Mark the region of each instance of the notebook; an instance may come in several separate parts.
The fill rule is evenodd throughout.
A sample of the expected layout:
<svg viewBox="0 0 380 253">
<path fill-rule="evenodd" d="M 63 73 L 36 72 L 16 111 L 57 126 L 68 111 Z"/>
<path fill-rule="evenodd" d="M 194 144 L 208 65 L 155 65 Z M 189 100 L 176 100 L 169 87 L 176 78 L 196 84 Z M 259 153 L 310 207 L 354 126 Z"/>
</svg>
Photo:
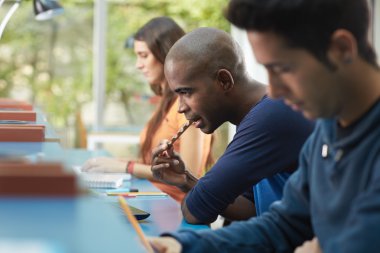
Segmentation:
<svg viewBox="0 0 380 253">
<path fill-rule="evenodd" d="M 131 179 L 131 175 L 126 173 L 96 173 L 82 172 L 80 166 L 73 166 L 73 169 L 85 186 L 89 188 L 118 188 L 122 186 L 124 180 L 129 180 Z"/>
<path fill-rule="evenodd" d="M 84 183 L 85 186 L 89 188 L 118 188 L 122 186 L 123 184 L 124 176 L 116 174 L 96 173 L 81 173 L 80 178 Z"/>
</svg>

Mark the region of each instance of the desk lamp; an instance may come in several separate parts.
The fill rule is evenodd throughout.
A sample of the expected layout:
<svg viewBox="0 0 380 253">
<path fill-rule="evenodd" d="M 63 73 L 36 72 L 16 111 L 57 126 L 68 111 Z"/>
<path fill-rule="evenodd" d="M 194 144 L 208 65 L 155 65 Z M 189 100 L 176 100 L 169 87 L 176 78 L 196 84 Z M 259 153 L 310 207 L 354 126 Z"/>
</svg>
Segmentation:
<svg viewBox="0 0 380 253">
<path fill-rule="evenodd" d="M 63 13 L 63 9 L 59 3 L 57 1 L 53 0 L 33 0 L 33 4 L 35 16 L 36 20 L 46 20 L 51 18 L 62 13 Z M 4 29 L 8 22 L 11 17 L 17 9 L 19 6 L 22 0 L 15 0 L 13 5 L 12 6 L 6 14 L 2 21 L 0 25 L 0 39 L 1 39 Z M 1 7 L 5 0 L 0 0 L 0 7 Z"/>
</svg>

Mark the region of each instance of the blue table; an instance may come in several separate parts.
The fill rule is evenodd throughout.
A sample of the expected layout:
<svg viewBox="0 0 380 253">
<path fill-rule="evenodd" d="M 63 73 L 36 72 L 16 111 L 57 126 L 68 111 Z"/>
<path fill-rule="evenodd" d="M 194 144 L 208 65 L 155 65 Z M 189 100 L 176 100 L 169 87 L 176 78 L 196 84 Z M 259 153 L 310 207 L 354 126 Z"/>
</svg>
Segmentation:
<svg viewBox="0 0 380 253">
<path fill-rule="evenodd" d="M 118 252 L 146 252 L 133 229 L 127 222 L 125 218 L 118 213 L 118 210 L 99 199 L 89 197 L 69 198 L 9 198 L 1 197 L 0 202 L 0 243 L 9 240 L 19 244 L 24 241 L 31 240 L 37 242 L 41 242 L 49 246 L 51 253 L 57 253 Z"/>
<path fill-rule="evenodd" d="M 147 196 L 146 197 L 140 196 L 135 198 L 127 198 L 127 203 L 150 213 L 152 213 L 150 217 L 140 223 L 143 230 L 148 236 L 156 236 L 164 232 L 173 231 L 180 229 L 192 229 L 196 230 L 201 229 L 209 229 L 208 226 L 202 225 L 195 225 L 189 224 L 183 220 L 183 217 L 181 212 L 179 203 L 169 197 L 159 197 L 155 196 L 151 197 Z M 73 149 L 75 150 L 66 150 L 64 153 L 66 157 L 66 162 L 68 166 L 82 165 L 84 162 L 92 157 L 109 156 L 107 152 L 100 150 L 90 151 Z M 160 191 L 147 180 L 134 178 L 130 181 L 124 182 L 123 188 L 127 189 L 130 188 L 136 188 L 140 191 Z M 117 197 L 113 196 L 105 196 L 106 190 L 97 189 L 96 192 L 105 194 L 98 194 L 98 197 L 102 199 L 106 202 L 117 202 Z"/>
<path fill-rule="evenodd" d="M 192 225 L 183 220 L 183 218 L 179 203 L 167 196 L 141 196 L 134 198 L 126 198 L 127 203 L 150 213 L 151 213 L 150 217 L 139 223 L 145 233 L 150 236 L 156 236 L 164 232 L 175 231 L 181 229 L 190 229 L 194 230 L 205 229 L 209 229 L 208 226 L 202 225 Z M 130 187 L 139 189 L 141 191 L 160 191 L 147 180 L 133 178 L 130 182 L 125 182 L 125 189 Z M 117 202 L 117 197 L 113 196 L 102 197 L 107 202 Z"/>
<path fill-rule="evenodd" d="M 36 198 L 0 197 L 0 246 L 3 240 L 18 243 L 29 240 L 39 241 L 50 245 L 48 253 L 61 253 L 68 252 L 72 253 L 103 252 L 145 252 L 145 251 L 130 223 L 118 207 L 114 207 L 118 201 L 116 197 L 105 196 L 104 191 L 97 190 L 96 194 L 70 198 Z M 192 225 L 184 223 L 178 202 L 168 197 L 137 197 L 126 200 L 130 204 L 151 213 L 150 217 L 140 223 L 143 230 L 148 236 L 156 236 L 163 232 L 174 231 L 181 229 L 208 229 L 207 226 Z M 1 142 L 0 147 L 0 155 L 20 155 L 32 161 L 44 160 L 51 161 L 62 161 L 68 170 L 72 165 L 82 165 L 88 158 L 109 155 L 104 151 L 70 150 L 63 150 L 58 143 L 51 142 L 37 143 L 22 143 Z M 131 187 L 137 188 L 141 191 L 152 191 L 157 190 L 148 180 L 133 179 L 126 182 L 123 187 L 127 188 Z"/>
</svg>

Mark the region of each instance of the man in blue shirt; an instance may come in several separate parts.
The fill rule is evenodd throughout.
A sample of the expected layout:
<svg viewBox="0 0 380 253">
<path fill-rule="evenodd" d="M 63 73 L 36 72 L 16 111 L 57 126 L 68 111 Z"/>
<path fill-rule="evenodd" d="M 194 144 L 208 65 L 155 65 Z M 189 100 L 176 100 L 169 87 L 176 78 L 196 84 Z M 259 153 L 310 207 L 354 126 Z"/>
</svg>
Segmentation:
<svg viewBox="0 0 380 253">
<path fill-rule="evenodd" d="M 378 252 L 380 247 L 380 81 L 380 72 L 375 53 L 368 40 L 369 15 L 368 0 L 231 0 L 227 13 L 228 19 L 237 26 L 248 30 L 248 36 L 257 60 L 267 68 L 270 84 L 270 96 L 281 97 L 296 110 L 300 110 L 309 118 L 320 118 L 313 133 L 305 144 L 301 152 L 299 169 L 290 177 L 285 186 L 283 199 L 272 204 L 269 211 L 261 216 L 245 222 L 237 222 L 225 228 L 214 231 L 182 231 L 160 239 L 152 239 L 153 244 L 161 252 L 292 252 L 296 249 L 295 253 L 312 252 L 337 253 L 367 253 Z M 313 238 L 311 242 L 298 247 Z"/>
<path fill-rule="evenodd" d="M 187 119 L 194 121 L 194 125 L 206 133 L 212 133 L 223 123 L 228 121 L 237 126 L 236 134 L 224 153 L 207 174 L 199 180 L 192 176 L 180 158 L 170 150 L 168 156 L 164 157 L 160 154 L 167 148 L 164 144 L 155 151 L 152 169 L 156 178 L 166 183 L 175 185 L 188 194 L 182 204 L 183 215 L 189 223 L 212 223 L 220 214 L 231 220 L 242 220 L 265 212 L 272 202 L 281 198 L 284 184 L 287 179 L 297 166 L 298 156 L 302 145 L 313 129 L 313 123 L 305 119 L 301 113 L 295 112 L 282 101 L 269 99 L 266 95 L 266 86 L 251 79 L 246 72 L 242 54 L 239 47 L 229 34 L 219 30 L 210 28 L 200 28 L 189 33 L 172 47 L 165 60 L 165 74 L 171 89 L 177 93 L 180 99 L 179 112 L 185 114 Z"/>
</svg>

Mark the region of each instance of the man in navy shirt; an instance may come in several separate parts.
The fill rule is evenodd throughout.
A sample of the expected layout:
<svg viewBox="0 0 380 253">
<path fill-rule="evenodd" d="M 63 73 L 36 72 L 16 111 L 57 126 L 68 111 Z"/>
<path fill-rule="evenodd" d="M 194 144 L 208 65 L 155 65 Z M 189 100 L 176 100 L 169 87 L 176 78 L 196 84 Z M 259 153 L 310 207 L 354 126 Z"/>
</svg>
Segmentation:
<svg viewBox="0 0 380 253">
<path fill-rule="evenodd" d="M 180 99 L 179 113 L 184 113 L 187 119 L 194 121 L 194 125 L 206 133 L 212 133 L 223 123 L 228 121 L 237 126 L 237 132 L 225 152 L 207 174 L 199 180 L 188 171 L 179 156 L 170 149 L 163 157 L 162 152 L 168 148 L 165 144 L 156 149 L 153 156 L 152 170 L 156 178 L 161 181 L 178 187 L 188 195 L 182 205 L 183 216 L 189 223 L 212 223 L 220 214 L 231 220 L 242 220 L 265 212 L 272 202 L 281 198 L 283 185 L 291 173 L 295 170 L 300 149 L 313 128 L 313 123 L 307 120 L 299 113 L 295 112 L 280 100 L 271 100 L 266 95 L 266 86 L 253 80 L 247 75 L 241 51 L 236 42 L 225 32 L 210 28 L 200 28 L 186 35 L 174 45 L 168 54 L 165 63 L 165 74 L 171 89 L 177 93 Z M 252 189 L 254 185 L 254 201 L 252 195 Z"/>
</svg>

